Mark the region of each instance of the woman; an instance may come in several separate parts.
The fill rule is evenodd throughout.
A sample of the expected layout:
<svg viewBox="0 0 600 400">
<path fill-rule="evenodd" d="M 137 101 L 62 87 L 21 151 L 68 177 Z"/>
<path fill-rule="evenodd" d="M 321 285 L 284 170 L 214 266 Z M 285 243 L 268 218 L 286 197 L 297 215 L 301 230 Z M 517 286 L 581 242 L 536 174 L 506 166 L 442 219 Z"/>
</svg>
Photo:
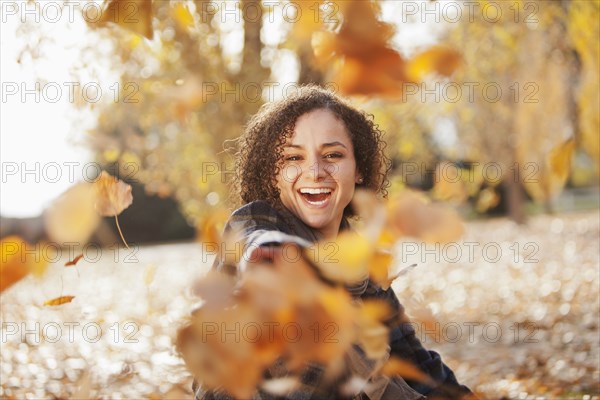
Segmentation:
<svg viewBox="0 0 600 400">
<path fill-rule="evenodd" d="M 349 228 L 348 218 L 354 214 L 350 203 L 357 187 L 366 188 L 385 196 L 390 163 L 383 153 L 384 144 L 381 133 L 370 118 L 330 92 L 315 86 L 300 87 L 295 94 L 281 101 L 267 104 L 252 118 L 240 140 L 237 156 L 234 192 L 243 206 L 233 213 L 224 230 L 241 231 L 252 254 L 245 254 L 240 263 L 228 262 L 223 255 L 216 258 L 214 268 L 234 275 L 247 267 L 248 262 L 277 262 L 283 245 L 293 244 L 301 247 L 320 240 L 335 239 L 339 232 Z M 384 290 L 368 280 L 347 289 L 355 298 L 376 298 L 385 300 L 395 312 L 394 317 L 390 319 L 390 355 L 411 362 L 431 377 L 436 384 L 405 380 L 397 376 L 371 385 L 370 393 L 361 393 L 357 398 L 384 399 L 402 398 L 415 399 L 428 397 L 445 398 L 458 398 L 470 393 L 468 388 L 459 384 L 453 373 L 441 360 L 438 354 L 423 348 L 403 312 L 403 308 L 391 289 Z M 310 389 L 318 380 L 319 370 L 303 375 L 303 388 L 291 394 L 286 398 L 324 398 L 321 390 L 318 396 Z M 204 398 L 221 398 L 227 395 L 214 392 L 204 392 L 200 389 L 196 396 Z M 256 398 L 270 398 L 266 393 L 258 392 Z M 334 398 L 338 394 L 332 393 L 328 398 Z"/>
</svg>

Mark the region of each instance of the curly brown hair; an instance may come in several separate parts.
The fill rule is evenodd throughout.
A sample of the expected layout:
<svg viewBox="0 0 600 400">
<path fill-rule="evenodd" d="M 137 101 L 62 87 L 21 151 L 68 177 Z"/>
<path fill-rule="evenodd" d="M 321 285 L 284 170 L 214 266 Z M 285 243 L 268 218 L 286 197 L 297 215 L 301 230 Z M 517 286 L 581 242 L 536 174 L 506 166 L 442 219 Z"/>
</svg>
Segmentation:
<svg viewBox="0 0 600 400">
<path fill-rule="evenodd" d="M 277 187 L 276 178 L 282 158 L 282 151 L 287 139 L 292 136 L 295 124 L 300 116 L 317 109 L 326 109 L 332 112 L 346 127 L 353 145 L 356 164 L 363 181 L 356 187 L 367 188 L 386 198 L 389 184 L 387 176 L 392 164 L 384 152 L 385 144 L 382 133 L 373 121 L 373 116 L 357 109 L 330 91 L 314 85 L 300 86 L 295 93 L 280 101 L 264 104 L 261 108 L 249 121 L 244 132 L 237 140 L 238 148 L 236 153 L 235 170 L 233 181 L 233 198 L 237 206 L 258 200 L 264 200 L 277 208 L 281 208 L 280 193 Z M 344 209 L 344 215 L 348 217 L 354 215 L 351 204 Z"/>
</svg>

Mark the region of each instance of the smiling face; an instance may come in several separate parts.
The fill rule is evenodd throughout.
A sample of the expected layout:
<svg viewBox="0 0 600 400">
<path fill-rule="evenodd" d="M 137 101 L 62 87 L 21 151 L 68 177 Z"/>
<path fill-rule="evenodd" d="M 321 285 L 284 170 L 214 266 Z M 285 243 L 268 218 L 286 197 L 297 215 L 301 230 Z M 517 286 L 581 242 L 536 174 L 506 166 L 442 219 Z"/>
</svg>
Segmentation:
<svg viewBox="0 0 600 400">
<path fill-rule="evenodd" d="M 345 126 L 332 112 L 325 109 L 317 109 L 303 115 L 296 121 L 293 133 L 284 146 L 283 157 L 277 177 L 277 186 L 280 192 L 280 199 L 283 205 L 306 224 L 317 231 L 325 238 L 333 238 L 337 235 L 345 207 L 349 204 L 353 197 L 355 186 L 359 179 L 352 142 Z"/>
</svg>

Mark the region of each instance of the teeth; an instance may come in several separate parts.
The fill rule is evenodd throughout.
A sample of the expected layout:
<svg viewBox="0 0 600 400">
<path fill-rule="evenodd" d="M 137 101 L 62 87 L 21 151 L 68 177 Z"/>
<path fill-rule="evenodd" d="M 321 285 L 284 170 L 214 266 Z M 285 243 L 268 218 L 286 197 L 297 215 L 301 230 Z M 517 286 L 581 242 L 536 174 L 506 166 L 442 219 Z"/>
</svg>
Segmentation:
<svg viewBox="0 0 600 400">
<path fill-rule="evenodd" d="M 300 191 L 301 193 L 306 194 L 316 194 L 327 193 L 331 193 L 331 189 L 325 188 L 301 188 Z"/>
</svg>

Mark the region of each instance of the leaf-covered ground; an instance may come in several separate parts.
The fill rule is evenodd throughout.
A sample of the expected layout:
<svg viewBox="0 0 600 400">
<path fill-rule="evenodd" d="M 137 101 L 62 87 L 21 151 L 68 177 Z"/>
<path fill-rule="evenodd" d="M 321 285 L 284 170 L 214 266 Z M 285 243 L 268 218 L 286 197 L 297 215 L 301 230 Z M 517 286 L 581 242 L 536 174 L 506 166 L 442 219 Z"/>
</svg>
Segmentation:
<svg viewBox="0 0 600 400">
<path fill-rule="evenodd" d="M 418 266 L 394 283 L 393 287 L 412 318 L 425 345 L 440 352 L 462 381 L 485 398 L 598 398 L 600 394 L 599 350 L 600 214 L 596 211 L 582 213 L 532 217 L 527 226 L 518 226 L 504 219 L 468 223 L 464 241 L 438 248 L 406 242 L 398 246 L 398 262 L 400 267 L 414 263 Z M 191 282 L 206 271 L 213 258 L 196 243 L 153 246 L 136 249 L 106 249 L 100 252 L 90 246 L 76 268 L 63 266 L 74 255 L 64 252 L 41 281 L 29 276 L 5 292 L 1 297 L 2 349 L 0 359 L 1 384 L 0 395 L 10 398 L 86 397 L 97 398 L 189 398 L 191 380 L 180 358 L 174 352 L 173 337 L 197 301 L 190 291 Z M 72 302 L 57 307 L 43 306 L 45 300 L 68 295 L 76 296 Z"/>
</svg>

